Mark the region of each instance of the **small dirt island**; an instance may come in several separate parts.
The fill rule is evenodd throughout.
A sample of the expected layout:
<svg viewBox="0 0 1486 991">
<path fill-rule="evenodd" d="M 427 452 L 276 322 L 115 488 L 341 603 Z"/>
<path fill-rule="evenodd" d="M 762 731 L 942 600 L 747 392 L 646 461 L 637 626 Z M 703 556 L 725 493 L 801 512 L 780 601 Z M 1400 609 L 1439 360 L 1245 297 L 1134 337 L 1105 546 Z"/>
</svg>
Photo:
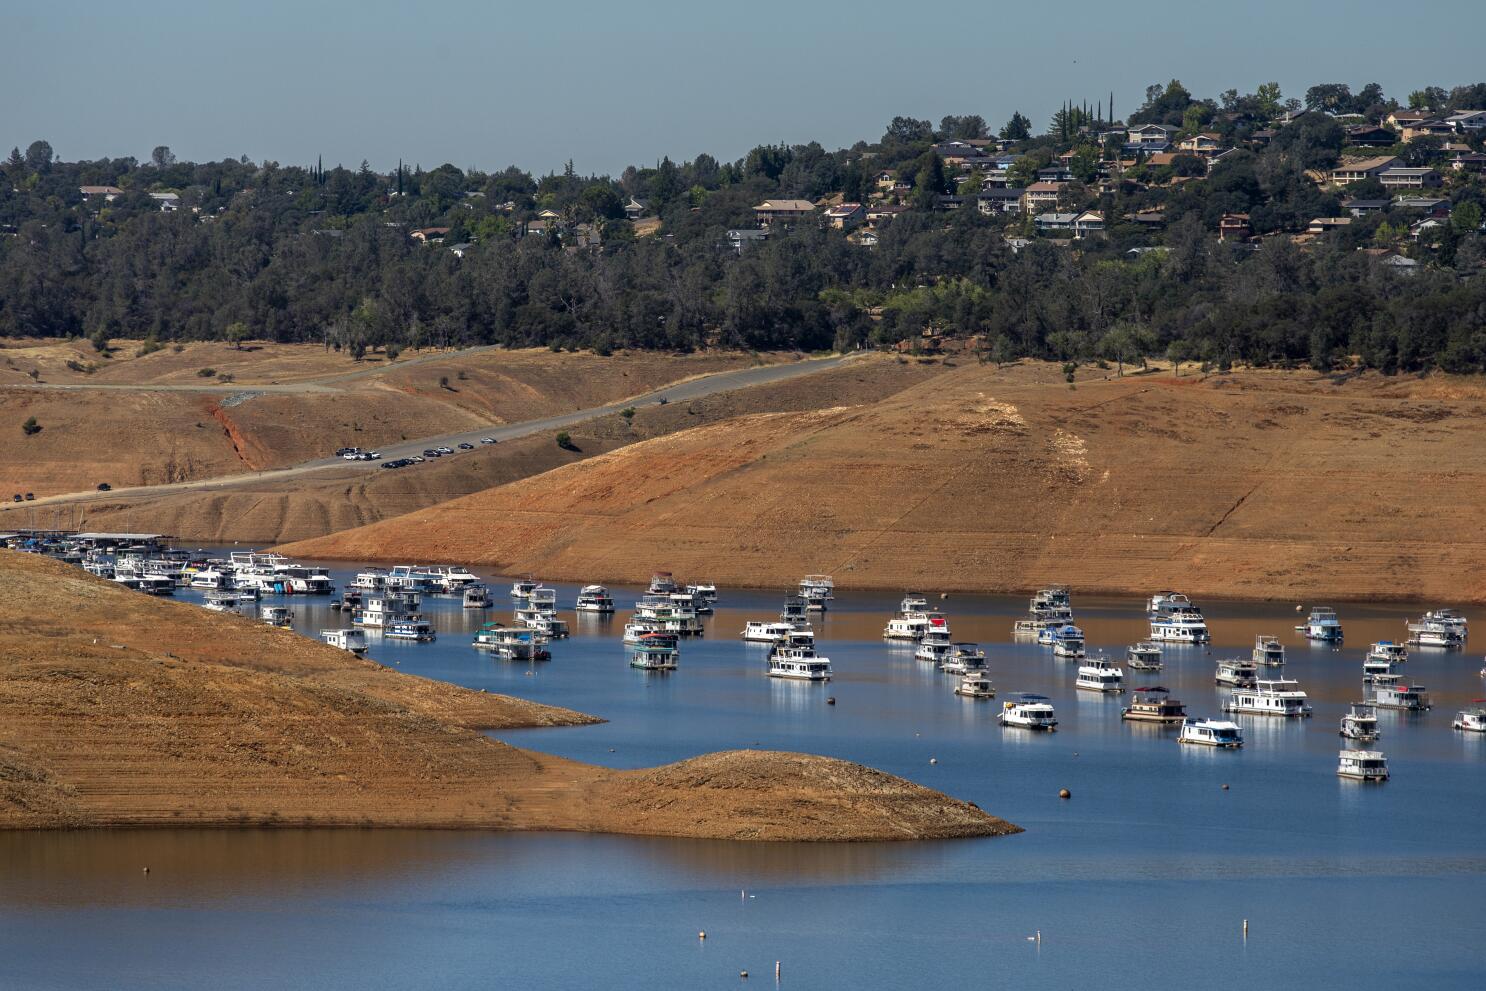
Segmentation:
<svg viewBox="0 0 1486 991">
<path fill-rule="evenodd" d="M 0 550 L 0 828 L 363 826 L 585 831 L 686 837 L 808 841 L 924 839 L 1009 834 L 1019 828 L 940 793 L 850 762 L 807 755 L 750 751 L 711 754 L 656 769 L 620 772 L 519 749 L 491 739 L 479 731 L 598 722 L 580 713 L 409 676 L 244 617 L 209 612 L 193 604 L 152 599 L 49 559 Z"/>
</svg>

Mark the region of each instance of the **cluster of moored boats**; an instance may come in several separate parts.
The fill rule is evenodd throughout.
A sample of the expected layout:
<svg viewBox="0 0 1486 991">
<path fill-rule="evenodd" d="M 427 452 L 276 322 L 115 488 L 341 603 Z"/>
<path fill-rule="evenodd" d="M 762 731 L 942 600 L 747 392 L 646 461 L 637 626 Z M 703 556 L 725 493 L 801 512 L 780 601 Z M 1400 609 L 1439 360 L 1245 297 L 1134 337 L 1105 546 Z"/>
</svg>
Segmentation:
<svg viewBox="0 0 1486 991">
<path fill-rule="evenodd" d="M 241 551 L 218 557 L 168 548 L 146 535 L 79 535 L 13 547 L 57 557 L 146 595 L 172 595 L 181 587 L 201 591 L 206 608 L 226 612 L 268 597 L 335 595 L 328 571 L 271 553 Z M 389 639 L 429 643 L 438 636 L 432 622 L 419 608 L 426 596 L 458 596 L 466 609 L 491 609 L 494 596 L 479 577 L 463 567 L 401 565 L 360 571 L 331 607 L 350 614 L 350 626 L 320 632 L 325 643 L 359 654 L 367 651 L 369 630 Z M 1404 640 L 1372 643 L 1362 662 L 1362 695 L 1339 720 L 1338 734 L 1350 743 L 1367 744 L 1379 740 L 1378 709 L 1422 712 L 1432 708 L 1428 690 L 1402 675 L 1411 647 L 1460 649 L 1468 642 L 1468 620 L 1456 610 L 1440 607 L 1407 624 Z M 710 583 L 681 584 L 668 572 L 655 572 L 621 637 L 632 667 L 666 672 L 677 669 L 682 639 L 704 635 L 703 615 L 713 612 L 718 590 Z M 746 622 L 742 640 L 768 645 L 767 674 L 775 678 L 820 682 L 832 679 L 832 661 L 817 652 L 811 617 L 832 607 L 835 583 L 828 575 L 807 575 L 786 599 L 777 619 Z M 912 643 L 914 657 L 955 678 L 953 693 L 973 700 L 998 697 L 980 645 L 953 639 L 948 616 L 921 593 L 908 592 L 882 632 L 885 640 Z M 1310 717 L 1312 708 L 1297 679 L 1259 675 L 1285 667 L 1286 649 L 1277 636 L 1259 635 L 1249 657 L 1218 659 L 1213 682 L 1231 690 L 1221 709 L 1226 716 Z M 1074 689 L 1103 694 L 1125 693 L 1125 669 L 1102 653 L 1088 656 L 1067 587 L 1051 586 L 1031 596 L 1027 617 L 1014 622 L 1013 637 L 1038 640 L 1056 656 L 1078 661 Z M 549 660 L 552 642 L 569 636 L 568 626 L 558 615 L 557 592 L 530 577 L 512 583 L 513 622 L 485 622 L 474 635 L 473 647 L 513 661 Z M 1163 670 L 1163 644 L 1206 645 L 1213 640 L 1200 607 L 1180 592 L 1162 591 L 1146 600 L 1150 638 L 1126 647 L 1124 665 L 1133 671 L 1153 673 Z M 1123 720 L 1178 727 L 1179 743 L 1234 749 L 1244 746 L 1241 727 L 1229 719 L 1194 717 L 1161 685 L 1134 688 L 1121 714 Z M 996 718 L 1003 726 L 1052 731 L 1058 724 L 1052 700 L 1040 694 L 1016 693 L 1005 697 Z M 1387 779 L 1387 757 L 1376 750 L 1343 750 L 1337 773 L 1365 780 Z M 1317 605 L 1295 631 L 1308 640 L 1340 645 L 1344 629 L 1334 609 Z M 579 614 L 613 615 L 615 599 L 604 585 L 583 585 L 572 607 Z M 1486 734 L 1486 699 L 1456 713 L 1453 729 Z M 263 602 L 257 616 L 270 626 L 291 627 L 294 611 L 281 602 Z"/>
</svg>

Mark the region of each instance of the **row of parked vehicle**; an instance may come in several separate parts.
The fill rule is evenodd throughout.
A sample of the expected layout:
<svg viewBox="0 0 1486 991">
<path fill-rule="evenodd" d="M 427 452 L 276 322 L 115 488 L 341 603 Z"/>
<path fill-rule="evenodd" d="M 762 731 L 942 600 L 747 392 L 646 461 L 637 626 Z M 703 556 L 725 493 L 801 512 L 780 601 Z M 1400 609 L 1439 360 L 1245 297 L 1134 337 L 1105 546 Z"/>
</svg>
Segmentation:
<svg viewBox="0 0 1486 991">
<path fill-rule="evenodd" d="M 425 449 L 421 456 L 417 455 L 384 461 L 381 467 L 385 469 L 395 469 L 409 466 L 440 457 L 452 455 L 460 451 L 475 450 L 476 444 L 462 441 L 456 448 L 447 446 Z M 336 450 L 336 455 L 346 460 L 359 461 L 381 460 L 382 455 L 375 451 L 364 451 L 354 446 Z M 499 442 L 495 437 L 485 437 L 480 440 L 481 445 L 493 445 Z"/>
</svg>

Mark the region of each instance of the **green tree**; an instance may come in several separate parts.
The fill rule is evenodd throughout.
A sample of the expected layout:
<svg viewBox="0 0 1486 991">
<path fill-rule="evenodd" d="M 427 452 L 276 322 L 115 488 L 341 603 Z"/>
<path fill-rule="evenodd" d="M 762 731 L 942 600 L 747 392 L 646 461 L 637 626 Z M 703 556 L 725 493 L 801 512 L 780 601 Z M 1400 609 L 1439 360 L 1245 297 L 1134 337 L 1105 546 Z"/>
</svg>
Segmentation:
<svg viewBox="0 0 1486 991">
<path fill-rule="evenodd" d="M 1475 202 L 1467 200 L 1459 203 L 1452 212 L 1451 217 L 1452 228 L 1457 234 L 1464 235 L 1476 234 L 1480 230 L 1482 219 L 1482 211 L 1480 206 Z"/>
<path fill-rule="evenodd" d="M 1000 137 L 1009 141 L 1024 141 L 1031 138 L 1031 121 L 1017 110 L 998 133 Z"/>
<path fill-rule="evenodd" d="M 228 324 L 224 330 L 224 338 L 233 345 L 234 349 L 241 350 L 243 343 L 249 338 L 249 328 L 244 322 L 236 321 Z"/>
<path fill-rule="evenodd" d="M 34 416 L 23 422 L 22 427 L 23 434 L 27 436 L 32 436 L 38 433 L 43 429 Z"/>
</svg>

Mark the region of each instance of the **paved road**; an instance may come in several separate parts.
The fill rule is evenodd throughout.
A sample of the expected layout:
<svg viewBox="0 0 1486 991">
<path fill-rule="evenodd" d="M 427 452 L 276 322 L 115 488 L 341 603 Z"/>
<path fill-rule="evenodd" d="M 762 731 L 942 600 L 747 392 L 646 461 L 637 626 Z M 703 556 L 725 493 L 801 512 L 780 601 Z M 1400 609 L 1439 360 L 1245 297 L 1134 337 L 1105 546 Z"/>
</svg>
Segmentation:
<svg viewBox="0 0 1486 991">
<path fill-rule="evenodd" d="M 564 429 L 588 420 L 617 413 L 626 408 L 693 399 L 752 386 L 783 381 L 834 368 L 851 359 L 848 355 L 753 367 L 704 375 L 615 403 L 547 417 L 459 433 L 415 439 L 380 448 L 382 461 L 422 454 L 425 449 L 445 446 L 457 449 L 454 457 L 468 452 L 457 451 L 459 442 L 479 445 L 485 436 L 506 441 L 544 432 Z M 351 462 L 328 456 L 281 469 L 170 484 L 118 488 L 106 493 L 91 491 L 52 496 L 21 504 L 6 504 L 0 508 L 7 511 L 52 504 L 111 500 L 121 497 L 160 496 L 195 490 L 222 491 L 237 487 L 290 479 L 333 468 L 370 471 L 383 470 L 380 462 Z M 416 471 L 422 466 L 413 465 L 396 471 Z M 259 386 L 236 391 L 263 391 Z"/>
</svg>

